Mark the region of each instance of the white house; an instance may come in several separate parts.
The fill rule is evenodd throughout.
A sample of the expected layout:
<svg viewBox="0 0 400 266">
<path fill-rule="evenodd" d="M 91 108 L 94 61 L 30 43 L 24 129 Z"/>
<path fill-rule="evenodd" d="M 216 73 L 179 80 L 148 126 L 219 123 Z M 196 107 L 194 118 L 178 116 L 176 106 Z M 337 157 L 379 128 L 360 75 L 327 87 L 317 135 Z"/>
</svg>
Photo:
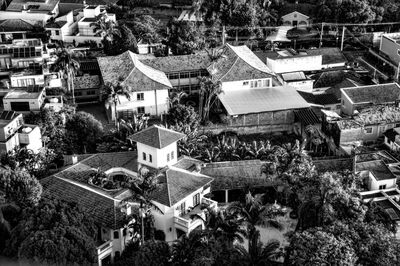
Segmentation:
<svg viewBox="0 0 400 266">
<path fill-rule="evenodd" d="M 46 30 L 50 32 L 50 39 L 55 40 L 62 41 L 68 43 L 74 43 L 79 44 L 84 43 L 89 41 L 93 41 L 97 43 L 97 45 L 101 46 L 101 42 L 103 38 L 103 36 L 96 35 L 96 30 L 91 24 L 96 21 L 97 17 L 100 15 L 105 15 L 106 19 L 111 21 L 116 22 L 116 18 L 114 14 L 107 13 L 103 7 L 98 5 L 99 6 L 87 6 L 81 11 L 75 10 L 69 11 L 66 15 L 56 18 L 54 22 L 50 22 L 45 26 Z"/>
<path fill-rule="evenodd" d="M 400 149 L 400 127 L 395 127 L 397 128 L 391 128 L 386 131 L 383 133 L 384 137 L 384 144 L 393 151 L 399 151 Z"/>
<path fill-rule="evenodd" d="M 38 112 L 43 105 L 45 100 L 45 88 L 41 87 L 33 87 L 25 90 L 17 89 L 12 89 L 8 92 L 6 94 L 3 98 L 3 102 L 4 110 L 8 111 L 29 112 L 31 111 Z"/>
<path fill-rule="evenodd" d="M 99 232 L 97 242 L 98 262 L 100 266 L 110 262 L 124 250 L 126 245 L 137 232 L 127 228 L 128 224 L 136 223 L 136 219 L 128 219 L 130 214 L 138 207 L 138 203 L 133 201 L 123 203 L 131 194 L 130 190 L 122 186 L 120 182 L 133 182 L 144 165 L 148 170 L 158 172 L 159 184 L 151 196 L 152 203 L 157 206 L 158 210 L 152 209 L 148 210 L 153 214 L 156 229 L 164 232 L 166 241 L 174 241 L 183 234 L 187 234 L 196 229 L 204 229 L 204 219 L 207 213 L 207 207 L 216 208 L 218 203 L 204 196 L 210 192 L 210 185 L 213 179 L 196 171 L 196 169 L 189 169 L 184 167 L 190 158 L 176 158 L 177 142 L 185 135 L 157 126 L 152 126 L 132 136 L 132 140 L 138 143 L 138 152 L 99 153 L 89 156 L 58 173 L 50 177 L 41 180 L 44 190 L 44 194 L 49 195 L 69 201 L 78 203 L 83 209 L 92 215 L 97 223 Z M 102 170 L 111 184 L 107 189 L 103 186 L 93 183 L 93 174 L 98 169 Z"/>
<path fill-rule="evenodd" d="M 21 19 L 34 22 L 42 26 L 51 18 L 58 16 L 59 12 L 58 6 L 59 0 L 46 0 L 40 1 L 18 0 L 11 0 L 5 10 L 0 11 L 0 19 Z"/>
<path fill-rule="evenodd" d="M 313 82 L 315 81 L 307 77 L 304 73 L 305 72 L 291 72 L 289 73 L 282 73 L 282 74 L 278 76 L 279 80 L 281 81 L 283 85 L 294 87 L 301 91 L 312 92 L 313 90 Z"/>
<path fill-rule="evenodd" d="M 32 125 L 24 124 L 23 116 L 13 111 L 4 111 L 0 113 L 0 153 L 5 153 L 11 151 L 17 147 L 25 147 L 30 150 L 36 153 L 42 148 L 42 142 L 40 128 L 36 125 Z"/>
<path fill-rule="evenodd" d="M 399 64 L 400 62 L 400 56 L 399 52 L 400 48 L 400 32 L 395 32 L 397 33 L 392 33 L 382 34 L 381 37 L 380 46 L 379 48 L 380 52 L 388 56 L 394 63 Z"/>
<path fill-rule="evenodd" d="M 168 90 L 172 88 L 171 84 L 165 73 L 144 64 L 138 59 L 137 55 L 129 51 L 127 51 L 122 54 L 115 56 L 99 57 L 98 61 L 103 81 L 105 85 L 111 84 L 114 86 L 120 85 L 129 87 L 130 91 L 130 99 L 123 95 L 118 95 L 117 106 L 115 107 L 114 102 L 106 102 L 106 108 L 112 120 L 114 120 L 118 117 L 130 116 L 132 114 L 148 114 L 152 116 L 160 116 L 168 112 L 169 105 L 168 94 Z M 115 111 L 117 112 L 117 117 Z"/>
<path fill-rule="evenodd" d="M 310 17 L 297 11 L 293 11 L 293 12 L 287 14 L 281 17 L 282 25 L 286 26 L 301 27 L 307 27 L 310 25 L 311 21 L 310 22 Z"/>
<path fill-rule="evenodd" d="M 211 76 L 214 82 L 221 82 L 223 91 L 230 91 L 257 88 L 268 88 L 273 86 L 279 84 L 275 75 L 247 46 L 233 46 L 226 44 L 223 51 L 223 56 L 217 61 L 212 63 L 207 69 Z"/>
</svg>

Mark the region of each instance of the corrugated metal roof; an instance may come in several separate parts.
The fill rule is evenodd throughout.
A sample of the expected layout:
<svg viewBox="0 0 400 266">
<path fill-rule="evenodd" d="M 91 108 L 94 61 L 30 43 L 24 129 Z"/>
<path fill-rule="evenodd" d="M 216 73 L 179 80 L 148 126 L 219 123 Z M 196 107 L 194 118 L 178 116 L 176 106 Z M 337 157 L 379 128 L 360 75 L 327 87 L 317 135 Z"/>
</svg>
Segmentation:
<svg viewBox="0 0 400 266">
<path fill-rule="evenodd" d="M 281 75 L 284 81 L 294 81 L 303 80 L 307 79 L 307 78 L 304 73 L 305 72 L 292 72 L 288 73 L 282 73 Z"/>
<path fill-rule="evenodd" d="M 311 107 L 298 93 L 295 88 L 288 86 L 281 86 L 277 87 L 257 89 L 240 90 L 230 91 L 225 91 L 217 96 L 227 111 L 229 115 L 237 115 L 253 113 L 258 113 L 282 110 L 306 108 Z"/>
<path fill-rule="evenodd" d="M 320 119 L 318 117 L 315 113 L 311 108 L 306 108 L 304 109 L 296 110 L 294 111 L 295 115 L 296 118 L 300 120 L 302 124 L 306 126 L 309 125 L 313 125 L 321 123 Z"/>
</svg>

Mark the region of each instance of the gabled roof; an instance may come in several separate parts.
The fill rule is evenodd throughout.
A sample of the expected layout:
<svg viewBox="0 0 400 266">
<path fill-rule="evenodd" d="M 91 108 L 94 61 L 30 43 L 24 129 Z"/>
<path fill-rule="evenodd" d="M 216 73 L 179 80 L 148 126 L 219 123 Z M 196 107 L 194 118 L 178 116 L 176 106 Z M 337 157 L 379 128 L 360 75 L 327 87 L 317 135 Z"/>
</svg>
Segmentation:
<svg viewBox="0 0 400 266">
<path fill-rule="evenodd" d="M 152 195 L 153 200 L 162 204 L 166 206 L 170 207 L 174 205 L 197 190 L 209 184 L 213 181 L 213 178 L 194 172 L 190 172 L 179 168 L 171 167 L 166 170 L 163 176 L 160 177 L 160 184 L 156 191 Z"/>
<path fill-rule="evenodd" d="M 312 93 L 300 91 L 297 92 L 309 103 L 319 105 L 327 105 L 336 104 L 340 103 L 340 99 L 335 96 L 334 94 L 328 93 Z"/>
<path fill-rule="evenodd" d="M 227 111 L 229 115 L 239 115 L 253 113 L 258 113 L 294 109 L 307 108 L 311 106 L 299 95 L 295 88 L 288 86 L 278 86 L 280 87 L 275 87 L 255 89 L 238 90 L 230 91 L 225 91 L 218 95 L 218 97 Z"/>
<path fill-rule="evenodd" d="M 131 136 L 130 139 L 134 141 L 154 148 L 161 149 L 169 145 L 182 139 L 185 135 L 181 133 L 168 129 L 154 125 Z"/>
<path fill-rule="evenodd" d="M 205 164 L 201 169 L 201 173 L 214 178 L 214 182 L 212 184 L 212 191 L 223 189 L 243 188 L 249 185 L 255 186 L 266 185 L 267 183 L 266 179 L 262 176 L 261 169 L 263 162 L 260 160 L 245 160 L 247 161 L 214 162 Z"/>
<path fill-rule="evenodd" d="M 0 32 L 9 32 L 26 31 L 30 31 L 34 29 L 34 26 L 28 22 L 24 20 L 20 19 L 7 19 L 5 20 L 0 20 Z"/>
<path fill-rule="evenodd" d="M 299 15 L 303 16 L 308 19 L 310 17 L 298 11 L 293 11 L 289 13 L 283 16 L 282 15 L 282 19 L 286 17 L 291 15 L 291 14 L 295 13 Z"/>
<path fill-rule="evenodd" d="M 382 104 L 395 102 L 395 101 L 400 99 L 400 86 L 396 83 L 390 83 L 386 84 L 382 84 L 366 86 L 362 86 L 350 88 L 342 88 L 342 92 L 350 98 L 353 103 L 365 103 Z"/>
<path fill-rule="evenodd" d="M 158 89 L 164 89 L 173 88 L 165 73 L 148 66 L 139 61 L 136 54 L 135 54 L 130 51 L 125 52 L 116 56 L 101 57 L 97 58 L 102 76 L 105 83 L 110 82 L 115 85 L 119 82 L 135 91 L 142 91 Z"/>
<path fill-rule="evenodd" d="M 215 62 L 210 65 L 207 69 L 211 75 L 214 81 L 219 81 L 223 82 L 236 81 L 255 79 L 269 78 L 275 76 L 270 69 L 245 45 L 241 46 L 232 46 L 228 44 L 224 48 L 223 53 L 223 57 L 219 59 Z"/>
<path fill-rule="evenodd" d="M 94 221 L 106 228 L 118 229 L 124 226 L 124 213 L 117 207 L 119 202 L 110 197 L 97 192 L 86 187 L 85 186 L 71 180 L 54 176 L 50 176 L 39 181 L 43 187 L 43 196 L 49 196 L 69 202 L 75 202 L 94 218 Z"/>
<path fill-rule="evenodd" d="M 210 56 L 204 52 L 200 52 L 195 54 L 174 56 L 160 57 L 153 58 L 147 59 L 140 59 L 143 63 L 154 68 L 167 73 L 196 70 L 205 70 L 210 65 L 211 61 Z"/>
<path fill-rule="evenodd" d="M 45 26 L 45 28 L 49 28 L 53 29 L 54 28 L 58 29 L 63 27 L 66 23 L 67 25 L 67 21 L 66 21 L 58 20 L 60 21 L 55 21 L 47 23 Z"/>
</svg>

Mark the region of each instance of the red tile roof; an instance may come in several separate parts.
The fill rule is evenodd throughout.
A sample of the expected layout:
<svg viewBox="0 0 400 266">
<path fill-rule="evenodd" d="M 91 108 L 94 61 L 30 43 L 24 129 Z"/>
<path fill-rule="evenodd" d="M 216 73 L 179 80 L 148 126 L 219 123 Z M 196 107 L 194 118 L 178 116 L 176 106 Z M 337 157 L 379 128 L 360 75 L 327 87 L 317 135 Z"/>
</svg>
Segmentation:
<svg viewBox="0 0 400 266">
<path fill-rule="evenodd" d="M 161 149 L 183 138 L 185 135 L 181 133 L 157 126 L 152 126 L 131 136 L 130 139 L 134 141 L 154 148 Z"/>
<path fill-rule="evenodd" d="M 152 196 L 154 200 L 166 206 L 170 207 L 174 205 L 178 202 L 191 194 L 197 190 L 209 184 L 213 181 L 213 178 L 197 173 L 191 172 L 176 168 L 168 168 L 160 179 L 161 183 L 157 190 L 153 194 Z"/>
<path fill-rule="evenodd" d="M 125 215 L 121 211 L 118 206 L 119 201 L 115 200 L 111 197 L 107 196 L 73 181 L 57 177 L 58 176 L 51 176 L 40 180 L 43 187 L 43 195 L 53 197 L 70 202 L 74 202 L 81 206 L 83 209 L 93 217 L 95 222 L 106 228 L 117 229 L 123 227 L 124 223 L 123 223 Z"/>
</svg>

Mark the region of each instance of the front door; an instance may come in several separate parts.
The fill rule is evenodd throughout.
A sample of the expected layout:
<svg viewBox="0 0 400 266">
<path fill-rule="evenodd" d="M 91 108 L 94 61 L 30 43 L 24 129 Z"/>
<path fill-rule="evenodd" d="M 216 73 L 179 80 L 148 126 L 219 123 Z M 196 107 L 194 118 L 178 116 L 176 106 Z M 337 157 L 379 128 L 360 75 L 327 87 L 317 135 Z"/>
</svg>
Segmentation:
<svg viewBox="0 0 400 266">
<path fill-rule="evenodd" d="M 297 20 L 293 20 L 292 25 L 293 27 L 297 27 L 298 23 L 298 21 Z"/>
</svg>

